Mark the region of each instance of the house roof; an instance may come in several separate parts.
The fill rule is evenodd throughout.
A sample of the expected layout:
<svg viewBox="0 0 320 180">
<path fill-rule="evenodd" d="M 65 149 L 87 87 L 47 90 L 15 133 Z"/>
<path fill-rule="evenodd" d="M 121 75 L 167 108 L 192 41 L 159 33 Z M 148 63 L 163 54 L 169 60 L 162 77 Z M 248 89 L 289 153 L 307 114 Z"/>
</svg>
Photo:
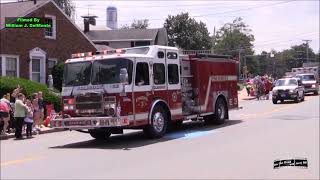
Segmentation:
<svg viewBox="0 0 320 180">
<path fill-rule="evenodd" d="M 160 29 L 120 29 L 116 30 L 91 30 L 85 34 L 93 41 L 126 41 L 136 40 L 134 41 L 141 40 L 155 40 L 156 36 Z"/>
<path fill-rule="evenodd" d="M 5 17 L 22 17 L 35 10 L 47 3 L 50 0 L 37 0 L 37 2 L 38 3 L 34 4 L 34 1 L 24 1 L 16 2 L 0 3 L 0 29 L 4 28 L 5 21 Z"/>
</svg>

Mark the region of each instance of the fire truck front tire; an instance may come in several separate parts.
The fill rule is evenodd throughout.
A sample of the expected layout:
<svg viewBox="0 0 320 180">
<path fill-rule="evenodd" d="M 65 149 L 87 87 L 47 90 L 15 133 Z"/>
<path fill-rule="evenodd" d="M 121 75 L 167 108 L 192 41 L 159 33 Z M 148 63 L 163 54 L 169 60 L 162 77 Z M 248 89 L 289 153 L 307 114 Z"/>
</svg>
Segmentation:
<svg viewBox="0 0 320 180">
<path fill-rule="evenodd" d="M 96 129 L 92 130 L 89 130 L 89 134 L 94 138 L 97 140 L 106 140 L 111 136 L 111 132 L 106 130 Z"/>
<path fill-rule="evenodd" d="M 153 109 L 151 117 L 151 124 L 148 125 L 143 129 L 145 134 L 150 138 L 161 138 L 166 133 L 168 125 L 168 113 L 162 106 L 158 105 Z"/>
</svg>

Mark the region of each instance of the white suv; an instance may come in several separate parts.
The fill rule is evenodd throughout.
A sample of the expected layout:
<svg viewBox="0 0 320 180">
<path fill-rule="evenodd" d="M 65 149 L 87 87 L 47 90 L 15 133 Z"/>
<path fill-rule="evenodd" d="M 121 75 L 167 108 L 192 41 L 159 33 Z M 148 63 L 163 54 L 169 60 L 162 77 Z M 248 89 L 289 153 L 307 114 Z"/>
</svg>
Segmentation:
<svg viewBox="0 0 320 180">
<path fill-rule="evenodd" d="M 275 86 L 272 91 L 272 98 L 273 104 L 277 104 L 278 100 L 279 100 L 282 102 L 284 102 L 284 100 L 293 100 L 297 103 L 300 101 L 304 101 L 304 87 L 303 87 L 300 79 L 296 78 L 283 78 L 285 79 L 280 79 L 276 82 Z"/>
</svg>

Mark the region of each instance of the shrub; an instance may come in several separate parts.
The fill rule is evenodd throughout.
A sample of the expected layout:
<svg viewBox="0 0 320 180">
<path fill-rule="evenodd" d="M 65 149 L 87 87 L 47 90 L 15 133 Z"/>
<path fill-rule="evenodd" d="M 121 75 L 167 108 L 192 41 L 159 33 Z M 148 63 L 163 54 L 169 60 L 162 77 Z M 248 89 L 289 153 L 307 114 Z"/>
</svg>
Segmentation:
<svg viewBox="0 0 320 180">
<path fill-rule="evenodd" d="M 46 85 L 35 82 L 25 79 L 10 77 L 0 77 L 0 96 L 1 98 L 4 94 L 11 93 L 12 93 L 16 87 L 18 83 L 22 89 L 22 93 L 26 95 L 27 97 L 31 97 L 33 93 L 40 91 L 44 92 L 43 93 L 44 102 L 47 104 L 51 103 L 53 104 L 56 111 L 59 112 L 61 107 L 60 106 L 60 97 L 53 93 L 49 91 Z"/>
<path fill-rule="evenodd" d="M 64 63 L 60 63 L 56 65 L 55 65 L 52 70 L 53 82 L 53 84 L 54 88 L 58 89 L 60 92 L 62 89 L 62 83 L 63 77 Z"/>
</svg>

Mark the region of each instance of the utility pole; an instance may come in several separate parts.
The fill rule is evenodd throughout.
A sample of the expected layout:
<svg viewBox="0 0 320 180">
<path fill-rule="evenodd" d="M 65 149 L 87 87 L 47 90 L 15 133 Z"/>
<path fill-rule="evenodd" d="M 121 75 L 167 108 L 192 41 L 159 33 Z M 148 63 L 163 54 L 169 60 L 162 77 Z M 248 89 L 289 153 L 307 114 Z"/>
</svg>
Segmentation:
<svg viewBox="0 0 320 180">
<path fill-rule="evenodd" d="M 301 41 L 305 41 L 307 46 L 306 45 L 307 50 L 306 48 L 307 58 L 307 62 L 309 62 L 309 51 L 308 53 L 309 46 L 309 42 L 311 42 L 311 40 L 303 40 Z"/>
<path fill-rule="evenodd" d="M 238 56 L 239 60 L 239 70 L 238 75 L 240 81 L 241 71 L 241 50 L 243 50 L 239 48 L 239 52 Z"/>
</svg>

